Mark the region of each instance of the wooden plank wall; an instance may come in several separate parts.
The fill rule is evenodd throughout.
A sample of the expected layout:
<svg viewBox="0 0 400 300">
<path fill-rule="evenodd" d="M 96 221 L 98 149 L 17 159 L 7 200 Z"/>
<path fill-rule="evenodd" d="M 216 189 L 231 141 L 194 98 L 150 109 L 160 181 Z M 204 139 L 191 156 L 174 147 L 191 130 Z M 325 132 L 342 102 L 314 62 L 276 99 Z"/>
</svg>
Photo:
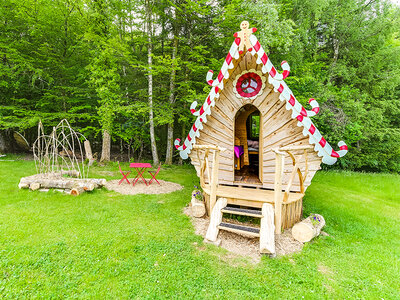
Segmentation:
<svg viewBox="0 0 400 300">
<path fill-rule="evenodd" d="M 275 153 L 271 150 L 278 147 L 300 145 L 309 145 L 308 137 L 303 136 L 302 131 L 303 127 L 297 127 L 297 119 L 293 120 L 291 117 L 291 111 L 287 111 L 285 107 L 286 103 L 279 100 L 279 94 L 272 91 L 261 105 L 261 111 L 264 117 L 263 120 L 263 187 L 268 188 L 274 188 L 275 158 Z M 321 159 L 314 151 L 308 151 L 308 175 L 304 184 L 306 189 L 310 184 L 312 178 L 317 170 L 320 169 Z M 290 174 L 293 168 L 292 160 L 288 155 L 285 158 L 283 182 L 283 188 L 285 187 L 289 179 Z M 300 191 L 300 185 L 298 177 L 295 177 L 291 191 Z M 305 168 L 305 161 L 302 161 L 300 165 L 301 170 L 304 172 Z M 301 155 L 304 151 L 293 151 L 293 155 Z"/>
<path fill-rule="evenodd" d="M 262 95 L 260 95 L 253 100 L 237 98 L 233 90 L 233 82 L 238 74 L 242 74 L 242 71 L 251 69 L 260 70 L 262 66 L 256 64 L 256 58 L 247 52 L 232 71 L 229 79 L 224 82 L 224 88 L 212 111 L 211 115 L 207 117 L 208 122 L 203 124 L 203 128 L 200 132 L 200 138 L 196 140 L 196 144 L 208 144 L 217 145 L 228 149 L 220 154 L 219 183 L 224 184 L 233 184 L 234 178 L 234 131 L 235 117 L 238 110 L 246 104 L 252 104 L 259 109 L 262 121 L 261 136 L 260 144 L 263 148 L 262 157 L 262 179 L 263 187 L 273 189 L 274 185 L 275 159 L 275 155 L 272 149 L 278 147 L 298 145 L 308 145 L 308 138 L 302 135 L 302 127 L 297 127 L 297 120 L 291 119 L 291 111 L 287 111 L 285 107 L 286 102 L 279 101 L 279 93 L 273 91 L 273 87 L 267 81 Z M 309 151 L 308 157 L 309 171 L 305 183 L 306 189 L 310 184 L 312 178 L 317 170 L 320 169 L 321 159 L 314 151 Z M 292 168 L 292 161 L 288 155 L 285 159 L 283 183 L 283 188 L 286 187 Z M 199 163 L 196 151 L 192 151 L 190 156 L 199 176 Z M 291 191 L 299 191 L 300 188 L 297 176 L 292 186 Z M 302 162 L 300 170 L 304 171 L 306 163 Z M 212 154 L 209 155 L 210 165 L 210 169 L 212 162 Z M 299 152 L 293 154 L 302 154 L 301 150 Z"/>
</svg>

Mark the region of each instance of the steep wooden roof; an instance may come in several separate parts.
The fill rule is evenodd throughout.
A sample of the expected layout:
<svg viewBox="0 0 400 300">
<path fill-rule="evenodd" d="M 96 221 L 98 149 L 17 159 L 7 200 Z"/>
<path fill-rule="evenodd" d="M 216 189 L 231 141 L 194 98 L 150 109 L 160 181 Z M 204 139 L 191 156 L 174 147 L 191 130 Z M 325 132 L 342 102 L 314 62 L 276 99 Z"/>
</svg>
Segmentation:
<svg viewBox="0 0 400 300">
<path fill-rule="evenodd" d="M 278 73 L 272 63 L 254 34 L 250 35 L 250 41 L 252 48 L 246 50 L 246 52 L 239 54 L 239 49 L 240 39 L 236 38 L 233 42 L 226 58 L 216 79 L 212 81 L 213 71 L 210 70 L 207 74 L 207 83 L 212 86 L 209 94 L 200 109 L 196 111 L 197 101 L 193 102 L 190 108 L 191 114 L 198 116 L 182 146 L 179 139 L 175 139 L 175 146 L 183 159 L 186 159 L 190 153 L 193 146 L 196 142 L 196 139 L 200 137 L 200 132 L 203 127 L 203 123 L 207 123 L 207 116 L 211 115 L 215 104 L 225 86 L 226 81 L 229 79 L 232 72 L 236 66 L 243 58 L 247 51 L 257 59 L 256 63 L 262 66 L 261 70 L 264 75 L 268 77 L 268 81 L 273 87 L 275 92 L 279 92 L 279 100 L 285 103 L 285 109 L 291 113 L 291 118 L 297 120 L 297 127 L 304 127 L 302 132 L 304 136 L 308 136 L 308 142 L 314 146 L 314 151 L 322 158 L 322 162 L 330 165 L 335 163 L 339 157 L 344 156 L 347 152 L 347 145 L 342 141 L 338 143 L 339 150 L 335 151 L 325 139 L 310 119 L 319 112 L 319 106 L 316 100 L 312 98 L 308 101 L 313 108 L 307 111 L 297 100 L 284 80 L 289 75 L 290 67 L 286 61 L 282 62 L 281 66 L 283 70 L 282 74 Z"/>
</svg>

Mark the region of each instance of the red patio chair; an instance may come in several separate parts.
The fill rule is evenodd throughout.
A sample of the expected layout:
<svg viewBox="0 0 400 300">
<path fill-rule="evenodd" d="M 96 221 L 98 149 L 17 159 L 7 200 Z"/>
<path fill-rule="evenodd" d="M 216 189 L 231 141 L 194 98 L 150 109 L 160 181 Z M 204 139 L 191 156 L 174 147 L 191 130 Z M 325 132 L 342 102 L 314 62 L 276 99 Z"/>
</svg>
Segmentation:
<svg viewBox="0 0 400 300">
<path fill-rule="evenodd" d="M 128 183 L 129 185 L 130 183 L 127 177 L 131 172 L 132 171 L 122 171 L 121 167 L 120 166 L 120 165 L 118 161 L 119 170 L 123 177 L 119 182 L 119 186 L 125 179 Z"/>
<path fill-rule="evenodd" d="M 158 167 L 157 171 L 155 173 L 151 171 L 148 171 L 149 173 L 152 177 L 148 184 L 150 185 L 154 179 L 158 184 L 160 184 L 158 180 L 157 181 L 156 177 L 160 170 L 161 166 L 161 163 Z"/>
</svg>

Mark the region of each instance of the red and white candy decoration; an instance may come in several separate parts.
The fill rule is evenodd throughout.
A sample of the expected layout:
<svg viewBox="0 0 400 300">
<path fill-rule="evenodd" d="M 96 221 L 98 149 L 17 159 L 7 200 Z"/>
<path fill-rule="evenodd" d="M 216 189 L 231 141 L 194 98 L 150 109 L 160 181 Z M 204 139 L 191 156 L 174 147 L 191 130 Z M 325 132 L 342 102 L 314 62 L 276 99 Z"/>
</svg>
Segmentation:
<svg viewBox="0 0 400 300">
<path fill-rule="evenodd" d="M 227 55 L 219 73 L 216 80 L 212 79 L 214 72 L 211 70 L 209 70 L 206 77 L 207 83 L 211 86 L 218 86 L 221 90 L 224 88 L 223 83 L 223 79 L 228 79 L 229 77 L 229 69 L 232 69 L 234 66 L 232 62 L 233 59 L 237 59 L 239 58 L 238 47 L 238 43 L 237 39 L 235 39 Z"/>
<path fill-rule="evenodd" d="M 340 151 L 335 151 L 324 138 L 309 118 L 316 115 L 319 111 L 319 106 L 316 100 L 312 98 L 309 100 L 312 110 L 307 110 L 297 101 L 292 92 L 283 80 L 289 75 L 290 67 L 286 61 L 282 62 L 283 73 L 279 74 L 276 70 L 257 39 L 253 34 L 250 38 L 250 40 L 253 46 L 253 50 L 257 55 L 257 63 L 263 64 L 262 71 L 265 73 L 269 74 L 269 83 L 273 85 L 275 91 L 280 93 L 279 99 L 287 101 L 286 108 L 287 110 L 292 109 L 292 118 L 297 118 L 298 122 L 298 126 L 304 126 L 303 135 L 308 135 L 310 144 L 314 144 L 314 150 L 317 151 L 319 156 L 322 156 L 322 162 L 331 165 L 335 163 L 339 157 L 343 157 L 347 153 L 348 149 L 347 145 L 342 140 L 338 144 Z"/>
<path fill-rule="evenodd" d="M 309 103 L 313 109 L 307 110 L 300 104 L 284 81 L 290 72 L 290 65 L 284 60 L 281 64 L 283 73 L 278 73 L 259 42 L 256 37 L 252 33 L 250 40 L 252 47 L 247 49 L 253 55 L 257 54 L 257 63 L 262 65 L 262 73 L 269 74 L 268 79 L 269 83 L 273 85 L 275 92 L 280 92 L 279 99 L 286 102 L 286 110 L 292 110 L 292 117 L 298 120 L 297 126 L 304 126 L 303 135 L 309 136 L 309 143 L 315 145 L 313 150 L 317 151 L 319 156 L 322 156 L 322 162 L 330 165 L 335 163 L 339 157 L 343 157 L 348 151 L 347 145 L 342 141 L 338 143 L 340 150 L 336 151 L 329 145 L 315 126 L 309 117 L 315 116 L 319 111 L 319 106 L 317 101 L 313 98 L 309 99 Z M 182 146 L 179 139 L 175 139 L 175 146 L 180 152 L 180 156 L 185 160 L 190 153 L 193 146 L 200 135 L 200 131 L 203 127 L 202 123 L 207 123 L 207 116 L 211 114 L 211 107 L 215 107 L 215 99 L 219 98 L 219 94 L 224 87 L 223 79 L 229 79 L 229 70 L 234 67 L 232 60 L 239 58 L 239 44 L 241 44 L 240 38 L 236 38 L 232 45 L 220 71 L 216 79 L 212 79 L 213 75 L 213 71 L 209 71 L 206 78 L 209 85 L 213 87 L 205 101 L 199 110 L 196 110 L 197 102 L 193 102 L 190 108 L 191 114 L 198 116 Z"/>
<path fill-rule="evenodd" d="M 263 64 L 262 71 L 264 74 L 268 73 L 271 77 L 277 80 L 283 80 L 288 76 L 290 72 L 290 68 L 289 64 L 285 61 L 282 62 L 281 65 L 283 71 L 282 74 L 278 73 L 261 45 L 255 36 L 256 35 L 251 35 L 250 37 L 250 41 L 253 47 L 251 51 L 252 55 L 257 54 L 257 64 Z"/>
</svg>

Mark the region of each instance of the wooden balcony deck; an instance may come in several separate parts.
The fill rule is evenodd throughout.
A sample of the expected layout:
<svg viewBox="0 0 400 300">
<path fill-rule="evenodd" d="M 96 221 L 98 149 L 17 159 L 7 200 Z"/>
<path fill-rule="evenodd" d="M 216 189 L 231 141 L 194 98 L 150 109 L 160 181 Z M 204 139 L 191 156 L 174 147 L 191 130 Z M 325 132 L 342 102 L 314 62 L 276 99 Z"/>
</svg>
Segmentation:
<svg viewBox="0 0 400 300">
<path fill-rule="evenodd" d="M 240 205 L 253 207 L 257 207 L 261 208 L 263 203 L 269 203 L 274 204 L 274 191 L 270 190 L 241 187 L 219 185 L 217 188 L 216 195 L 218 197 L 223 197 L 228 199 L 228 203 Z M 302 193 L 297 193 L 291 192 L 289 195 L 288 200 L 282 204 L 287 204 L 295 202 L 302 199 L 305 195 Z M 204 190 L 206 194 L 210 195 L 210 186 L 206 183 Z M 282 198 L 284 194 L 282 191 Z"/>
</svg>

